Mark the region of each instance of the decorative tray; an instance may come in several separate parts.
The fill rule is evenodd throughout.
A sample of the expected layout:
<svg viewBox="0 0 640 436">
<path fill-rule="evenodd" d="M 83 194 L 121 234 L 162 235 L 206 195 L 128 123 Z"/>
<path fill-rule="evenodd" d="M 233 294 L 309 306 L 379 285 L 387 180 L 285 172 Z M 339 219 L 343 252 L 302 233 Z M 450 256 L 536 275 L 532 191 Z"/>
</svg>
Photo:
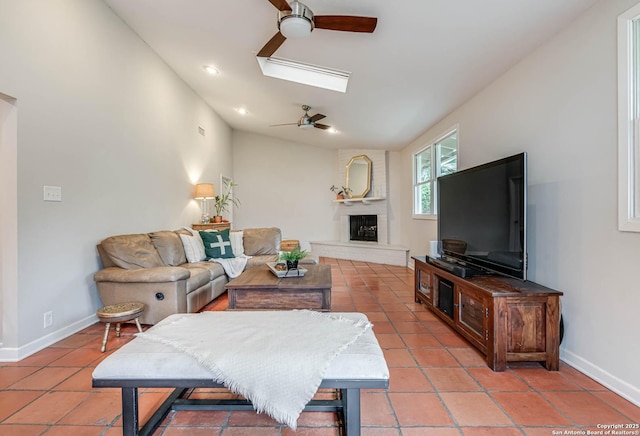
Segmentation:
<svg viewBox="0 0 640 436">
<path fill-rule="evenodd" d="M 280 270 L 276 269 L 276 262 L 267 262 L 267 266 L 268 266 L 271 272 L 280 278 L 293 277 L 303 277 L 307 273 L 308 269 L 301 268 L 290 270 Z"/>
</svg>

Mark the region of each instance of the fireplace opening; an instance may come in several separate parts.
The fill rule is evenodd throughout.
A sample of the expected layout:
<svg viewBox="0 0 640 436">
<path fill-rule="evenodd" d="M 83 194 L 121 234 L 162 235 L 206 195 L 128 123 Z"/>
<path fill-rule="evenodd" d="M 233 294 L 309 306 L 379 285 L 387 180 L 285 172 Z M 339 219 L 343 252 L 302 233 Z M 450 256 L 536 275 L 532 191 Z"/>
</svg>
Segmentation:
<svg viewBox="0 0 640 436">
<path fill-rule="evenodd" d="M 350 241 L 364 241 L 377 242 L 378 240 L 377 225 L 377 215 L 349 215 L 350 227 Z"/>
</svg>

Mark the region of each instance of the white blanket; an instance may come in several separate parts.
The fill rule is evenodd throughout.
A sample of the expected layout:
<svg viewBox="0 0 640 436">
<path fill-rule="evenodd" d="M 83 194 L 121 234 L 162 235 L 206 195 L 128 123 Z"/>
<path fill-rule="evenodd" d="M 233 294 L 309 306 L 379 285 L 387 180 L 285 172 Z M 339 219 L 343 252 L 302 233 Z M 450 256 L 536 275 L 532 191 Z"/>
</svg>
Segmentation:
<svg viewBox="0 0 640 436">
<path fill-rule="evenodd" d="M 181 316 L 171 323 L 157 326 L 137 336 L 169 345 L 190 355 L 211 372 L 214 380 L 250 400 L 257 412 L 265 412 L 279 422 L 295 429 L 298 417 L 306 405 L 316 392 L 331 361 L 372 326 L 367 320 L 356 321 L 329 314 L 305 310 L 289 311 L 229 312 L 206 312 Z"/>
<path fill-rule="evenodd" d="M 220 263 L 225 271 L 226 275 L 231 278 L 235 278 L 239 276 L 244 270 L 248 261 L 251 256 L 244 255 L 240 255 L 233 258 L 213 258 L 209 261 Z"/>
</svg>

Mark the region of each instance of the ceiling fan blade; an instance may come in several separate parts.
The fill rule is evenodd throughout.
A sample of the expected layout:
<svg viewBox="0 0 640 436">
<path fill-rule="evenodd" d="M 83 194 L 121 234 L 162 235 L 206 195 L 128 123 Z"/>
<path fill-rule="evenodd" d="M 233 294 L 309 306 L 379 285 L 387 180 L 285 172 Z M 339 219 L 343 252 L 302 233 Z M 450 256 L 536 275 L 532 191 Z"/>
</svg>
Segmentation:
<svg viewBox="0 0 640 436">
<path fill-rule="evenodd" d="M 322 119 L 326 117 L 325 115 L 321 114 L 318 113 L 310 117 L 310 121 L 313 123 Z"/>
<path fill-rule="evenodd" d="M 372 33 L 375 29 L 377 24 L 377 18 L 371 17 L 366 17 L 339 15 L 317 15 L 314 17 L 315 27 L 317 28 L 331 30 Z"/>
<path fill-rule="evenodd" d="M 282 33 L 278 32 L 273 36 L 257 54 L 258 57 L 269 57 L 282 45 L 286 38 Z"/>
<path fill-rule="evenodd" d="M 315 122 L 314 127 L 319 129 L 326 130 L 331 129 L 331 126 L 323 124 L 317 123 L 316 124 Z"/>
<path fill-rule="evenodd" d="M 286 0 L 269 0 L 270 3 L 274 6 L 280 11 L 291 11 L 291 7 L 290 6 Z"/>
<path fill-rule="evenodd" d="M 286 124 L 282 124 L 270 125 L 269 127 L 287 126 L 290 125 L 298 125 L 298 123 L 284 123 Z"/>
</svg>

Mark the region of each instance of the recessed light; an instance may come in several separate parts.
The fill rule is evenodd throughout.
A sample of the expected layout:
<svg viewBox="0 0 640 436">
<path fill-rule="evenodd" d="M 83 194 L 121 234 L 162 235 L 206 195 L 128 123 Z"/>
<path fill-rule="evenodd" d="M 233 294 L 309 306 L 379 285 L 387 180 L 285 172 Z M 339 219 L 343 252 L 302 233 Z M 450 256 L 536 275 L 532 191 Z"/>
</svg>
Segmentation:
<svg viewBox="0 0 640 436">
<path fill-rule="evenodd" d="M 211 75 L 218 75 L 220 72 L 216 67 L 209 65 L 202 66 L 206 72 Z"/>
<path fill-rule="evenodd" d="M 336 128 L 330 127 L 331 128 L 327 129 L 327 132 L 331 134 L 335 134 L 338 133 L 338 130 L 334 129 Z"/>
<path fill-rule="evenodd" d="M 243 115 L 243 116 L 248 114 L 248 111 L 244 108 L 240 107 L 235 109 L 238 114 Z"/>
</svg>

